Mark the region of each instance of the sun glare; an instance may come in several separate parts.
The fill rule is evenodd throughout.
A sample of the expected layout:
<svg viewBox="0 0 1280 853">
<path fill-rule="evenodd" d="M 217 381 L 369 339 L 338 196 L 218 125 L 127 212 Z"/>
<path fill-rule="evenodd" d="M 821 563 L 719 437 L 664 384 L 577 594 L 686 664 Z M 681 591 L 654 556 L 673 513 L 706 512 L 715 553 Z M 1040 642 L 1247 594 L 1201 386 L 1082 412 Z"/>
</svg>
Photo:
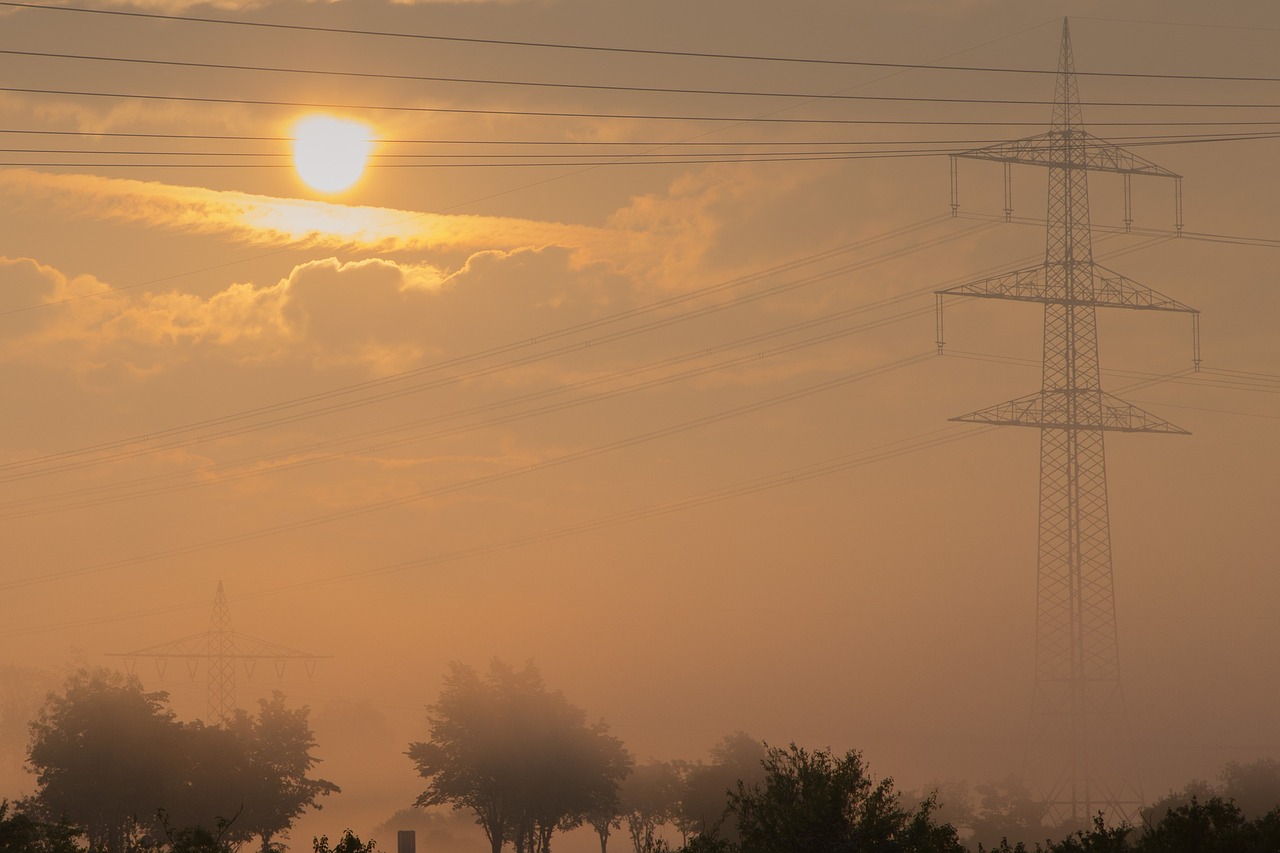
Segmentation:
<svg viewBox="0 0 1280 853">
<path fill-rule="evenodd" d="M 373 146 L 373 134 L 369 127 L 359 122 L 322 115 L 314 115 L 299 120 L 293 127 L 293 156 L 295 169 L 302 181 L 314 190 L 325 193 L 337 193 L 348 189 L 356 183 L 363 173 Z"/>
</svg>

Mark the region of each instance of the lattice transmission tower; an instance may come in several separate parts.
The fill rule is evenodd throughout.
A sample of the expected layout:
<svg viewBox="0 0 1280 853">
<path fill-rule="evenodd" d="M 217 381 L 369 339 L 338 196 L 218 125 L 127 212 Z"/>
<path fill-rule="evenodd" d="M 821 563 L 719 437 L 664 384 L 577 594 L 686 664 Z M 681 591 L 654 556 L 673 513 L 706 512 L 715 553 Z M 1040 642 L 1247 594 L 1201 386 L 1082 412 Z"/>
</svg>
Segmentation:
<svg viewBox="0 0 1280 853">
<path fill-rule="evenodd" d="M 282 677 L 288 661 L 301 662 L 309 676 L 313 675 L 316 662 L 326 656 L 316 656 L 234 631 L 223 585 L 220 580 L 216 591 L 212 617 L 207 631 L 131 652 L 110 654 L 125 659 L 130 671 L 137 658 L 153 658 L 162 674 L 170 659 L 182 659 L 187 665 L 189 674 L 194 677 L 201 663 L 205 664 L 207 676 L 207 712 L 205 722 L 210 725 L 222 725 L 230 720 L 236 708 L 237 663 L 241 664 L 247 678 L 251 678 L 259 661 L 272 661 L 278 678 Z"/>
<path fill-rule="evenodd" d="M 1134 174 L 1174 180 L 1177 233 L 1182 232 L 1180 176 L 1083 130 L 1069 29 L 1064 19 L 1051 125 L 1049 132 L 952 156 L 952 213 L 957 215 L 956 157 L 1002 163 L 1005 171 L 1005 219 L 1010 217 L 1009 167 L 1017 163 L 1048 168 L 1047 238 L 1044 264 L 938 291 L 938 352 L 943 350 L 942 304 L 945 297 L 978 297 L 1032 302 L 1044 304 L 1042 384 L 1038 392 L 952 419 L 965 422 L 1030 427 L 1040 430 L 1040 460 L 1035 671 L 1029 740 L 1024 774 L 1050 822 L 1084 824 L 1101 810 L 1110 820 L 1135 819 L 1143 799 L 1131 749 L 1119 668 L 1104 442 L 1106 431 L 1188 434 L 1183 430 L 1103 391 L 1100 382 L 1096 311 L 1104 307 L 1191 313 L 1195 367 L 1199 366 L 1198 311 L 1101 266 L 1093 260 L 1087 179 L 1090 171 L 1122 174 L 1126 230 L 1131 222 L 1130 179 Z"/>
</svg>

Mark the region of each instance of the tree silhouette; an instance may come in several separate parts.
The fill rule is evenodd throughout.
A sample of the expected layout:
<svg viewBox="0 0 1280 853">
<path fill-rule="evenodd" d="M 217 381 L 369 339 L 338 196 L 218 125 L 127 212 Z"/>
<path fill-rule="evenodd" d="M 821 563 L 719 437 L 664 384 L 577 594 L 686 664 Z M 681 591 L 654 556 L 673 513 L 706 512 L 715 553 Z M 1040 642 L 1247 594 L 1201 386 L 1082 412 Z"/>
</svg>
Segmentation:
<svg viewBox="0 0 1280 853">
<path fill-rule="evenodd" d="M 307 721 L 307 708 L 288 709 L 282 692 L 275 691 L 270 699 L 261 699 L 256 717 L 238 709 L 228 728 L 248 747 L 248 788 L 245 797 L 245 810 L 239 822 L 248 831 L 261 837 L 261 853 L 271 853 L 273 837 L 288 830 L 296 818 L 309 808 L 321 809 L 317 799 L 341 790 L 328 780 L 308 778 L 307 774 L 318 761 L 310 752 L 316 745 Z"/>
<path fill-rule="evenodd" d="M 711 750 L 711 762 L 693 764 L 686 770 L 684 790 L 680 804 L 681 820 L 686 831 L 704 836 L 714 836 L 735 842 L 738 837 L 736 825 L 725 820 L 728 812 L 730 795 L 740 781 L 749 787 L 764 781 L 763 762 L 766 756 L 765 746 L 742 731 L 723 737 Z"/>
<path fill-rule="evenodd" d="M 683 783 L 678 767 L 671 762 L 652 760 L 646 764 L 637 766 L 623 782 L 621 788 L 621 807 L 635 853 L 652 853 L 657 847 L 657 829 L 678 816 Z"/>
<path fill-rule="evenodd" d="M 199 849 L 235 846 L 261 834 L 263 852 L 275 850 L 271 838 L 287 829 L 304 809 L 316 806 L 316 798 L 339 790 L 330 781 L 309 779 L 306 774 L 317 760 L 309 754 L 315 743 L 306 722 L 306 710 L 285 709 L 282 694 L 262 703 L 257 717 L 241 711 L 227 727 L 178 722 L 167 706 L 167 694 L 145 692 L 138 680 L 102 668 L 73 674 L 63 695 L 52 695 L 33 724 L 27 762 L 37 775 L 38 790 L 32 802 L 46 820 L 65 819 L 83 831 L 91 850 L 121 853 L 132 843 Z"/>
<path fill-rule="evenodd" d="M 896 853 L 964 853 L 953 827 L 931 820 L 932 800 L 927 800 L 916 809 L 904 808 L 890 778 L 874 782 L 858 752 L 851 751 L 839 757 L 826 750 L 810 752 L 793 744 L 787 749 L 769 748 L 764 761 L 765 781 L 752 787 L 741 783 L 730 799 L 730 814 L 736 820 L 741 840 L 736 844 L 720 841 L 700 842 L 700 849 L 757 853 L 854 853 L 858 851 L 892 851 Z"/>
<path fill-rule="evenodd" d="M 1044 837 L 1043 819 L 1045 814 L 1044 804 L 1036 802 L 1029 786 L 1017 777 L 1012 776 L 999 780 L 975 786 L 980 802 L 971 820 L 972 832 L 971 843 L 993 848 L 1004 839 L 1010 839 L 1016 842 L 1030 842 Z"/>
<path fill-rule="evenodd" d="M 81 671 L 69 678 L 64 695 L 53 695 L 32 724 L 28 761 L 37 775 L 38 791 L 35 798 L 44 814 L 54 819 L 64 818 L 84 829 L 90 848 L 121 853 L 134 831 L 166 805 L 167 787 L 182 728 L 167 707 L 167 694 L 144 692 L 138 679 L 103 669 Z"/>
<path fill-rule="evenodd" d="M 587 724 L 585 712 L 569 703 L 561 693 L 547 691 L 539 673 L 531 664 L 518 671 L 495 658 L 484 676 L 468 665 L 453 663 L 437 702 L 429 707 L 429 741 L 411 743 L 407 754 L 430 785 L 415 801 L 418 806 L 443 805 L 471 809 L 496 853 L 510 840 L 518 853 L 547 853 L 554 831 L 574 828 L 617 796 L 617 785 L 632 763 L 620 741 L 608 734 L 605 723 Z"/>
<path fill-rule="evenodd" d="M 1050 841 L 1035 845 L 1033 853 L 1274 853 L 1280 849 L 1280 809 L 1275 809 L 1251 821 L 1234 802 L 1216 795 L 1202 801 L 1193 795 L 1190 800 L 1167 809 L 1158 821 L 1146 824 L 1139 833 L 1130 825 L 1107 826 L 1101 815 L 1096 817 L 1090 830 L 1079 830 L 1056 842 Z M 991 848 L 978 847 L 980 852 L 987 848 L 992 853 L 1031 853 L 1031 849 L 1021 842 L 1015 845 L 1003 840 L 999 845 Z"/>
<path fill-rule="evenodd" d="M 7 800 L 0 800 L 0 853 L 81 853 L 75 842 L 76 832 L 74 828 L 62 823 L 49 824 L 30 813 L 30 803 L 24 802 L 14 804 Z"/>
<path fill-rule="evenodd" d="M 1258 818 L 1276 809 L 1280 804 L 1280 762 L 1273 758 L 1263 758 L 1250 762 L 1227 762 L 1220 774 L 1222 796 L 1233 801 L 1247 818 Z"/>
<path fill-rule="evenodd" d="M 359 837 L 353 834 L 351 830 L 347 829 L 336 845 L 330 848 L 328 836 L 322 836 L 313 839 L 313 847 L 314 853 L 375 853 L 376 842 L 372 840 L 366 843 L 361 841 Z"/>
</svg>

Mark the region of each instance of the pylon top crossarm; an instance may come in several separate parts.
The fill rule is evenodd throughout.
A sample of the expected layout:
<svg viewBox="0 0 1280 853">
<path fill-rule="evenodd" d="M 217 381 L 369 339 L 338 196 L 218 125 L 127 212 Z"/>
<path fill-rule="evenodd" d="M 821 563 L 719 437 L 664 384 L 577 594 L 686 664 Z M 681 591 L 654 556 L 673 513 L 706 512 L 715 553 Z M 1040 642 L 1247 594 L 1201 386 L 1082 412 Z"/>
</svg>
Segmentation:
<svg viewBox="0 0 1280 853">
<path fill-rule="evenodd" d="M 234 656 L 238 659 L 301 660 L 316 660 L 333 658 L 331 655 L 315 655 L 239 633 L 235 633 L 235 651 Z"/>
<path fill-rule="evenodd" d="M 107 656 L 120 657 L 207 657 L 211 652 L 208 632 L 202 632 L 178 639 L 125 653 L 107 653 Z"/>
<path fill-rule="evenodd" d="M 210 632 L 205 632 L 176 640 L 124 653 L 108 653 L 108 656 L 132 658 L 208 657 L 224 655 L 240 660 L 256 659 L 271 660 L 306 660 L 311 661 L 331 658 L 331 655 L 314 655 L 235 632 L 229 632 L 230 646 L 225 649 L 215 649 L 210 641 Z"/>
<path fill-rule="evenodd" d="M 1093 171 L 1181 179 L 1181 175 L 1148 160 L 1120 146 L 1095 136 L 1078 127 L 1066 132 L 1052 131 L 1030 137 L 1000 143 L 951 155 L 952 157 L 996 162 Z"/>
</svg>

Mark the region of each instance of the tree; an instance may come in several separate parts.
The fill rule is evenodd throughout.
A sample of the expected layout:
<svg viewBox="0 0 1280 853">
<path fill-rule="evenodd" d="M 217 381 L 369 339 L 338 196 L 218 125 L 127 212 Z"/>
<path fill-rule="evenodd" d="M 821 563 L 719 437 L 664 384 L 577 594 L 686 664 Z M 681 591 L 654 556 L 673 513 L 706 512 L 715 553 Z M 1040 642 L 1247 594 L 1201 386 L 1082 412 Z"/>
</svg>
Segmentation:
<svg viewBox="0 0 1280 853">
<path fill-rule="evenodd" d="M 66 819 L 83 829 L 91 849 L 122 853 L 128 839 L 166 804 L 166 788 L 182 728 L 166 706 L 167 694 L 144 692 L 138 679 L 103 669 L 81 670 L 68 680 L 64 695 L 52 695 L 33 723 L 27 761 L 37 776 L 36 804 L 49 820 Z"/>
<path fill-rule="evenodd" d="M 453 663 L 437 702 L 428 708 L 430 741 L 411 743 L 407 754 L 430 785 L 416 800 L 416 806 L 443 805 L 471 809 L 495 853 L 511 841 L 519 853 L 548 853 L 553 832 L 577 827 L 592 813 L 606 807 L 617 795 L 618 782 L 627 774 L 632 762 L 619 740 L 608 734 L 605 723 L 587 724 L 585 712 L 569 703 L 560 692 L 550 693 L 532 664 L 519 671 L 495 659 L 484 676 L 468 665 Z"/>
<path fill-rule="evenodd" d="M 159 817 L 164 829 L 164 833 L 171 853 L 235 853 L 236 846 L 229 838 L 229 831 L 233 821 L 219 818 L 216 823 L 216 829 L 212 830 L 200 825 L 191 826 L 175 829 L 171 824 L 165 811 L 161 810 Z"/>
<path fill-rule="evenodd" d="M 1134 828 L 1126 824 L 1108 827 L 1100 814 L 1096 817 L 1090 830 L 1079 830 L 1056 842 L 1050 841 L 1034 846 L 1035 853 L 1274 853 L 1280 849 L 1280 808 L 1253 820 L 1248 819 L 1234 802 L 1216 795 L 1202 802 L 1194 796 L 1189 802 L 1168 808 L 1158 822 L 1145 824 L 1140 834 L 1134 837 Z M 1022 842 L 1013 847 L 1005 840 L 999 846 L 991 849 L 993 853 L 1031 853 Z"/>
<path fill-rule="evenodd" d="M 1056 843 L 1048 842 L 1043 849 L 1043 853 L 1128 853 L 1131 848 L 1127 839 L 1133 828 L 1126 824 L 1108 828 L 1102 815 L 1098 814 L 1094 817 L 1092 830 L 1076 830 L 1061 841 Z M 1041 851 L 1041 847 L 1037 845 L 1037 853 Z M 1007 842 L 1002 842 L 1007 850 Z"/>
<path fill-rule="evenodd" d="M 998 781 L 977 785 L 975 789 L 980 799 L 971 821 L 973 831 L 971 841 L 993 850 L 1004 838 L 1016 843 L 1038 841 L 1044 837 L 1043 821 L 1045 810 L 1043 804 L 1036 802 L 1029 787 L 1019 778 L 1011 776 Z"/>
<path fill-rule="evenodd" d="M 1222 796 L 1235 802 L 1245 816 L 1251 819 L 1260 817 L 1276 809 L 1280 804 L 1280 762 L 1272 758 L 1262 758 L 1255 761 L 1243 763 L 1233 761 L 1226 764 L 1219 775 Z"/>
<path fill-rule="evenodd" d="M 1168 810 L 1159 823 L 1147 829 L 1135 844 L 1135 850 L 1145 853 L 1252 853 L 1248 839 L 1250 829 L 1244 815 L 1235 804 L 1220 797 L 1213 797 L 1203 803 L 1193 798 L 1191 803 Z M 1252 848 L 1261 853 L 1261 848 Z"/>
<path fill-rule="evenodd" d="M 586 814 L 585 821 L 596 832 L 599 839 L 602 853 L 607 853 L 607 844 L 613 830 L 620 828 L 622 819 L 621 806 L 617 798 L 603 801 Z"/>
<path fill-rule="evenodd" d="M 340 792 L 340 788 L 329 780 L 308 778 L 307 774 L 318 761 L 310 752 L 316 745 L 307 720 L 309 710 L 305 707 L 291 710 L 286 707 L 284 695 L 276 690 L 270 699 L 261 699 L 256 717 L 238 708 L 229 728 L 248 748 L 248 775 L 245 799 L 245 810 L 240 822 L 245 830 L 261 837 L 261 853 L 271 853 L 273 837 L 286 832 L 300 815 L 309 808 L 321 809 L 318 798 Z"/>
<path fill-rule="evenodd" d="M 16 853 L 33 849 L 39 840 L 40 824 L 28 814 L 14 810 L 9 801 L 0 799 L 0 853 Z"/>
<path fill-rule="evenodd" d="M 730 815 L 736 819 L 741 841 L 735 845 L 723 841 L 708 849 L 748 853 L 853 853 L 857 851 L 893 851 L 897 853 L 964 853 L 953 827 L 932 821 L 933 800 L 927 800 L 916 809 L 904 809 L 890 779 L 872 780 L 859 752 L 851 751 L 837 758 L 828 750 L 810 752 L 792 744 L 788 749 L 768 748 L 764 762 L 765 781 L 752 787 L 741 783 L 730 799 Z"/>
<path fill-rule="evenodd" d="M 0 800 L 0 853 L 80 853 L 74 841 L 76 834 L 75 829 L 63 823 L 49 824 L 30 813 L 27 803 L 21 802 L 16 805 L 7 800 Z"/>
<path fill-rule="evenodd" d="M 330 847 L 328 836 L 313 838 L 313 847 L 314 853 L 375 853 L 376 842 L 372 840 L 366 843 L 362 842 L 359 837 L 354 835 L 351 830 L 347 829 L 335 847 Z"/>
<path fill-rule="evenodd" d="M 921 792 L 917 791 L 911 795 L 918 805 L 931 798 L 935 805 L 931 814 L 934 821 L 952 825 L 960 835 L 972 834 L 975 815 L 972 795 L 968 783 L 961 779 L 951 778 L 944 780 L 936 780 Z"/>
<path fill-rule="evenodd" d="M 646 764 L 637 766 L 623 782 L 621 788 L 621 809 L 628 828 L 635 853 L 653 853 L 658 847 L 657 829 L 677 817 L 682 791 L 682 779 L 677 766 L 671 762 L 652 760 Z"/>
<path fill-rule="evenodd" d="M 63 695 L 52 695 L 33 724 L 27 762 L 37 775 L 38 790 L 33 802 L 45 820 L 65 819 L 83 831 L 91 849 L 119 853 L 136 843 L 194 850 L 222 850 L 261 834 L 263 852 L 275 850 L 270 838 L 288 828 L 296 817 L 320 796 L 339 790 L 332 783 L 305 776 L 316 760 L 309 753 L 314 744 L 306 719 L 306 709 L 288 711 L 280 694 L 263 703 L 256 718 L 239 711 L 229 727 L 178 722 L 167 706 L 166 693 L 145 693 L 138 679 L 98 668 L 73 674 Z"/>
<path fill-rule="evenodd" d="M 710 763 L 698 762 L 687 769 L 680 807 L 680 820 L 685 831 L 705 837 L 712 836 L 735 842 L 738 838 L 736 825 L 725 820 L 728 810 L 730 796 L 740 782 L 750 787 L 765 781 L 763 763 L 766 754 L 765 745 L 740 731 L 724 737 L 710 750 Z"/>
<path fill-rule="evenodd" d="M 1183 806 L 1188 806 L 1195 802 L 1206 802 L 1219 794 L 1218 790 L 1210 783 L 1203 780 L 1193 780 L 1182 788 L 1171 791 L 1140 810 L 1141 824 L 1148 827 L 1155 826 L 1171 811 Z"/>
</svg>

